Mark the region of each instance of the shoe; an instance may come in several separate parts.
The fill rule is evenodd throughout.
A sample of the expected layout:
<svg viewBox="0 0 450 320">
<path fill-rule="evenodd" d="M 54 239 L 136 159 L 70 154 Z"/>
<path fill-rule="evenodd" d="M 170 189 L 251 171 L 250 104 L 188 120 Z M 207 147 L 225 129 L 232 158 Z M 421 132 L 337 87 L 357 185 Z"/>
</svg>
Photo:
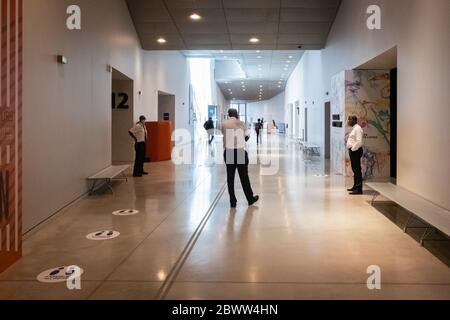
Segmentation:
<svg viewBox="0 0 450 320">
<path fill-rule="evenodd" d="M 230 206 L 232 208 L 236 208 L 237 207 L 237 203 L 231 203 Z"/>
<path fill-rule="evenodd" d="M 349 193 L 351 195 L 362 195 L 363 193 L 363 191 L 361 190 L 355 190 Z"/>
<path fill-rule="evenodd" d="M 351 192 L 356 190 L 356 187 L 352 187 L 352 188 L 347 189 L 347 191 Z"/>
<path fill-rule="evenodd" d="M 259 200 L 259 196 L 254 196 L 253 200 L 249 202 L 249 206 L 251 206 Z"/>
<path fill-rule="evenodd" d="M 148 175 L 150 173 L 146 172 L 142 172 L 143 175 Z"/>
</svg>

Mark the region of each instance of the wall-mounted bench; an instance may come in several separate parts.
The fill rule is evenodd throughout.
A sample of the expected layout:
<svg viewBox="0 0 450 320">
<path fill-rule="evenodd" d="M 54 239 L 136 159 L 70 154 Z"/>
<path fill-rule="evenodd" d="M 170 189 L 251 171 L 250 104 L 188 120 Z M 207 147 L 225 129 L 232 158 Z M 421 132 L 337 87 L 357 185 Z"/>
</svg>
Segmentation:
<svg viewBox="0 0 450 320">
<path fill-rule="evenodd" d="M 127 181 L 127 178 L 124 172 L 131 166 L 129 165 L 121 165 L 117 166 L 110 166 L 95 174 L 87 178 L 87 180 L 93 182 L 88 195 L 92 195 L 96 190 L 96 186 L 105 185 L 110 189 L 113 194 L 114 192 L 112 186 L 112 180 L 122 179 Z M 121 178 L 117 177 L 121 176 Z"/>
<path fill-rule="evenodd" d="M 397 204 L 410 212 L 410 214 L 404 227 L 404 232 L 406 232 L 412 219 L 415 217 L 422 221 L 426 224 L 425 230 L 420 239 L 420 244 L 423 245 L 424 240 L 436 229 L 440 231 L 448 237 L 450 236 L 450 211 L 438 206 L 423 198 L 399 186 L 389 183 L 380 183 L 370 182 L 365 185 L 375 191 L 372 201 L 372 206 L 374 203 L 376 198 L 381 195 L 382 196 Z"/>
</svg>

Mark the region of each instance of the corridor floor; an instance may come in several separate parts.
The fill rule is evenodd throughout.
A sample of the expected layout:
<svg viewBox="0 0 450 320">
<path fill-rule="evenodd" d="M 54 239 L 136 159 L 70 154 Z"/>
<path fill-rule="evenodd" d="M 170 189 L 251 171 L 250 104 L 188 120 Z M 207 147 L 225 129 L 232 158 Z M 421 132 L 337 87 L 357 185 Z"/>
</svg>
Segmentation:
<svg viewBox="0 0 450 320">
<path fill-rule="evenodd" d="M 114 195 L 106 191 L 83 199 L 65 210 L 28 235 L 24 243 L 23 259 L 0 275 L 0 299 L 450 299 L 450 268 L 377 210 L 370 205 L 371 194 L 354 197 L 347 195 L 345 178 L 333 175 L 324 176 L 328 168 L 318 157 L 303 155 L 296 145 L 281 140 L 279 145 L 268 144 L 270 137 L 265 137 L 264 145 L 257 150 L 253 141 L 250 153 L 251 160 L 260 163 L 249 167 L 254 192 L 262 197 L 255 206 L 248 207 L 237 179 L 238 208 L 230 210 L 223 165 L 214 162 L 222 156 L 220 138 L 211 148 L 204 142 L 193 145 L 194 165 L 176 165 L 171 162 L 151 163 L 145 166 L 151 175 L 142 178 L 130 178 L 128 182 L 116 183 Z M 65 283 L 51 284 L 38 282 L 35 277 L 44 270 L 69 264 L 82 267 L 81 290 L 69 290 Z M 367 285 L 367 268 L 373 264 L 381 268 L 381 290 L 368 290 Z M 105 241 L 86 240 L 86 234 L 99 230 L 113 230 L 121 232 L 119 237 Z M 260 164 L 270 157 L 280 165 L 268 176 Z M 130 216 L 113 216 L 112 211 L 135 208 L 140 213 Z"/>
</svg>

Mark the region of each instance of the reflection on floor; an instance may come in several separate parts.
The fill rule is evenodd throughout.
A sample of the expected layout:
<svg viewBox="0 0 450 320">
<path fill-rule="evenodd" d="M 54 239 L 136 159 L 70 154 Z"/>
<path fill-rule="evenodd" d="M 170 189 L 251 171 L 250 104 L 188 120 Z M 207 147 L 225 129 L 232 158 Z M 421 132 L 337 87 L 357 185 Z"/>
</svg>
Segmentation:
<svg viewBox="0 0 450 320">
<path fill-rule="evenodd" d="M 345 190 L 346 181 L 342 176 L 324 175 L 328 168 L 320 158 L 303 156 L 297 146 L 281 139 L 279 144 L 269 144 L 277 139 L 273 135 L 256 151 L 253 140 L 251 154 L 251 178 L 254 190 L 262 197 L 256 206 L 248 208 L 239 186 L 237 210 L 230 210 L 225 185 L 225 169 L 221 164 L 222 150 L 220 139 L 210 148 L 206 141 L 192 145 L 194 164 L 175 165 L 171 162 L 153 163 L 147 165 L 149 176 L 116 185 L 114 195 L 107 192 L 86 198 L 71 207 L 31 235 L 24 243 L 24 258 L 0 276 L 0 299 L 371 299 L 450 299 L 450 270 L 445 256 L 449 251 L 423 248 L 416 240 L 391 221 L 393 215 L 381 212 L 369 204 L 370 196 L 350 197 Z M 83 269 L 81 290 L 68 290 L 65 283 L 50 284 L 38 282 L 35 277 L 45 269 L 76 264 Z M 381 290 L 368 290 L 367 285 L 367 268 L 374 264 L 381 268 Z M 86 240 L 86 235 L 99 230 L 115 230 L 120 232 L 120 237 L 105 241 Z M 139 214 L 128 216 L 115 216 L 110 213 L 121 209 L 137 209 Z"/>
</svg>

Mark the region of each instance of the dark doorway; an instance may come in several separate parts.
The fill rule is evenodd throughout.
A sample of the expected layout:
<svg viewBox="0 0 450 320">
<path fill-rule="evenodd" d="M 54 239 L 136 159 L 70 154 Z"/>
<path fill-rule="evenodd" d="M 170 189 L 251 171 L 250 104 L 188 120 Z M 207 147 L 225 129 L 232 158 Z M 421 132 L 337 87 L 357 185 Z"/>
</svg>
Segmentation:
<svg viewBox="0 0 450 320">
<path fill-rule="evenodd" d="M 324 120 L 325 137 L 324 144 L 324 153 L 325 159 L 330 159 L 330 155 L 331 137 L 331 105 L 330 101 L 325 103 Z"/>
<path fill-rule="evenodd" d="M 391 99 L 390 103 L 391 111 L 391 133 L 390 144 L 391 142 L 390 150 L 391 154 L 390 158 L 391 178 L 396 179 L 397 177 L 397 68 L 393 68 L 390 73 L 391 81 Z"/>
</svg>

